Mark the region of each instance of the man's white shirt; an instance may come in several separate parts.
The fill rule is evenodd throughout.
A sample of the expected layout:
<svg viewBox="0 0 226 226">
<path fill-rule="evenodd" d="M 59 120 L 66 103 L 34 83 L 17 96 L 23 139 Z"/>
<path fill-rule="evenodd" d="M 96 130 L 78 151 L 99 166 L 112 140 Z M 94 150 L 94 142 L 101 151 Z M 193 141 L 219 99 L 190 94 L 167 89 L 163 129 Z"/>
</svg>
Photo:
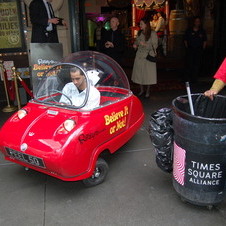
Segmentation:
<svg viewBox="0 0 226 226">
<path fill-rule="evenodd" d="M 50 20 L 51 18 L 51 16 L 50 9 L 46 0 L 43 0 L 44 3 L 47 11 L 48 17 Z M 52 23 L 48 23 L 48 26 L 46 28 L 47 31 L 52 31 L 53 30 L 53 26 Z"/>
<path fill-rule="evenodd" d="M 84 101 L 86 95 L 87 89 L 86 89 L 81 92 L 79 92 L 77 88 L 72 81 L 71 83 L 66 84 L 61 92 L 70 98 L 72 102 L 72 104 L 76 106 L 80 106 Z M 100 93 L 94 86 L 90 86 L 89 96 L 86 104 L 82 109 L 86 110 L 90 110 L 95 108 L 99 106 L 100 102 Z M 63 103 L 70 104 L 70 102 L 63 94 L 59 102 Z"/>
</svg>

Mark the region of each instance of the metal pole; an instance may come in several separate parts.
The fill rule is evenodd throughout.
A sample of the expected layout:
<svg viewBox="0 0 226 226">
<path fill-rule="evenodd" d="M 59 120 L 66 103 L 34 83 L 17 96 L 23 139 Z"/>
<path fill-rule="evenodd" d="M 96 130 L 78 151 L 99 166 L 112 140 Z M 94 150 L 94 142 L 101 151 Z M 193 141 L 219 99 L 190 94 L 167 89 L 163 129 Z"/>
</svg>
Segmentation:
<svg viewBox="0 0 226 226">
<path fill-rule="evenodd" d="M 190 109 L 192 115 L 194 115 L 194 111 L 193 104 L 191 96 L 190 87 L 189 82 L 186 82 L 186 86 L 188 97 Z"/>
<path fill-rule="evenodd" d="M 17 102 L 18 106 L 18 111 L 21 107 L 21 104 L 19 92 L 18 88 L 17 77 L 16 72 L 17 74 L 16 69 L 15 67 L 12 67 L 13 75 L 14 82 L 16 95 Z"/>
<path fill-rule="evenodd" d="M 4 73 L 5 73 L 5 69 L 3 65 L 3 60 L 0 60 L 0 67 L 3 74 L 2 73 L 2 77 L 4 85 L 5 93 L 7 102 L 7 106 L 2 109 L 3 112 L 12 112 L 16 110 L 16 108 L 17 107 L 13 106 L 10 105 L 9 96 L 6 83 L 6 79 Z"/>
</svg>

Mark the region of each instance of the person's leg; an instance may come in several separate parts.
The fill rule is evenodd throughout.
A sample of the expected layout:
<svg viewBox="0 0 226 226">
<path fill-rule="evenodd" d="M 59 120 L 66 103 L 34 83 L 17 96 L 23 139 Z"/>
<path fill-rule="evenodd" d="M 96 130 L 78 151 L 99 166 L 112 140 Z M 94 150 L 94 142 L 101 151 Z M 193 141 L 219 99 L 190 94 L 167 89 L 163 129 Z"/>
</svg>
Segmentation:
<svg viewBox="0 0 226 226">
<path fill-rule="evenodd" d="M 140 91 L 138 95 L 139 96 L 140 96 L 144 93 L 144 89 L 143 85 L 140 85 Z"/>
<path fill-rule="evenodd" d="M 147 85 L 147 87 L 145 96 L 147 99 L 150 95 L 150 85 Z"/>
<path fill-rule="evenodd" d="M 186 49 L 185 65 L 184 74 L 184 75 L 182 79 L 183 79 L 183 82 L 191 81 L 191 79 L 193 72 L 193 53 L 191 49 Z"/>
<path fill-rule="evenodd" d="M 96 43 L 96 50 L 99 51 L 100 51 L 101 45 L 100 40 L 97 40 Z"/>
<path fill-rule="evenodd" d="M 159 56 L 163 56 L 163 37 L 161 36 L 158 37 L 158 42 L 157 55 Z"/>
<path fill-rule="evenodd" d="M 198 49 L 194 55 L 194 61 L 193 66 L 194 64 L 193 76 L 193 80 L 191 81 L 196 82 L 197 82 L 199 77 L 200 77 L 201 68 L 202 56 L 202 50 L 200 49 Z"/>
<path fill-rule="evenodd" d="M 165 57 L 167 54 L 167 35 L 164 35 L 162 42 L 163 54 Z"/>
</svg>

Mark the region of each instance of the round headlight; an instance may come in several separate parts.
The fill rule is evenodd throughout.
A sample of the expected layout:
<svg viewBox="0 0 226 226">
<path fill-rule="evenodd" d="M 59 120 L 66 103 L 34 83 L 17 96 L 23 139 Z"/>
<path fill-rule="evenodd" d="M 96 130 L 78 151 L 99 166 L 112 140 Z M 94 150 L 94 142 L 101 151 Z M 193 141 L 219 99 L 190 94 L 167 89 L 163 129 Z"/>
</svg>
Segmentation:
<svg viewBox="0 0 226 226">
<path fill-rule="evenodd" d="M 24 109 L 20 109 L 17 114 L 19 119 L 21 119 L 27 115 L 27 111 Z"/>
<path fill-rule="evenodd" d="M 71 119 L 69 119 L 65 121 L 64 124 L 63 123 L 65 129 L 69 132 L 75 127 L 75 121 Z"/>
</svg>

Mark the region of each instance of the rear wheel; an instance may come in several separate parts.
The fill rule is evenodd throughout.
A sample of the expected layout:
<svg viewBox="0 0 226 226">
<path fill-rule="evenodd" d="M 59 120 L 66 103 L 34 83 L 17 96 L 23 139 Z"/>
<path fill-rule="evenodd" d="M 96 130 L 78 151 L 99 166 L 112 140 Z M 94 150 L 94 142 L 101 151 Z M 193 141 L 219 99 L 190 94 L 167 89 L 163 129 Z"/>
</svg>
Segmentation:
<svg viewBox="0 0 226 226">
<path fill-rule="evenodd" d="M 86 187 L 90 187 L 95 186 L 103 182 L 105 179 L 107 175 L 109 168 L 107 163 L 104 159 L 100 158 L 99 158 L 96 163 L 95 169 L 91 177 L 83 180 L 83 182 Z"/>
</svg>

